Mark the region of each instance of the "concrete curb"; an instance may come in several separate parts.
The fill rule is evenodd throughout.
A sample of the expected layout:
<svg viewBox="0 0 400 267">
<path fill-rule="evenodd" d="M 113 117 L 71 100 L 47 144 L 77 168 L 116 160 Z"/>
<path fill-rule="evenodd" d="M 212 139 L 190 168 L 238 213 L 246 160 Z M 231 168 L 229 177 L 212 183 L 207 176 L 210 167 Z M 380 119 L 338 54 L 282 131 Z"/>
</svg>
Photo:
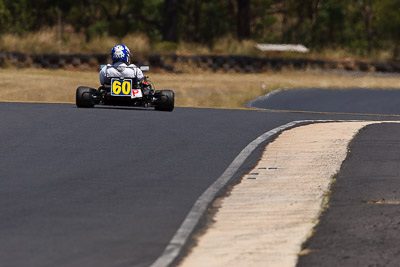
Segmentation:
<svg viewBox="0 0 400 267">
<path fill-rule="evenodd" d="M 313 123 L 334 122 L 360 122 L 363 120 L 302 120 L 291 122 L 273 129 L 263 134 L 246 146 L 239 154 L 220 177 L 203 193 L 195 203 L 179 228 L 161 255 L 150 267 L 162 267 L 171 266 L 181 255 L 191 236 L 201 220 L 206 214 L 208 208 L 219 194 L 231 180 L 240 167 L 255 149 L 270 138 L 276 136 L 283 131 L 299 126 Z"/>
</svg>

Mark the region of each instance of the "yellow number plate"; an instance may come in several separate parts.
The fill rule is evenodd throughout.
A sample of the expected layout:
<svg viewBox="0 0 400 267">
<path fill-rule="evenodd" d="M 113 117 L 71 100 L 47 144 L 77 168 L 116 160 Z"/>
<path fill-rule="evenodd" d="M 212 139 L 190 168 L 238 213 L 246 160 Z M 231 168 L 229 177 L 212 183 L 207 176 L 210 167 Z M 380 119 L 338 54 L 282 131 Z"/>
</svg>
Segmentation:
<svg viewBox="0 0 400 267">
<path fill-rule="evenodd" d="M 122 79 L 124 80 L 114 78 L 114 79 L 111 80 L 111 95 L 114 96 L 131 96 L 132 94 L 132 79 Z"/>
</svg>

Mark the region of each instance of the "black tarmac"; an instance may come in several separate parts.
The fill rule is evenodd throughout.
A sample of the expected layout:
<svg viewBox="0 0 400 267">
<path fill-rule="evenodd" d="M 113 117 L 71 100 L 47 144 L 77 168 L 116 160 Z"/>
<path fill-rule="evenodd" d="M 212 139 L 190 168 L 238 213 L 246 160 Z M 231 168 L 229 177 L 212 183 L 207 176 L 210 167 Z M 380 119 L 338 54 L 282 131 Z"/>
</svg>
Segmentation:
<svg viewBox="0 0 400 267">
<path fill-rule="evenodd" d="M 328 210 L 324 213 L 312 237 L 303 247 L 309 253 L 299 258 L 298 267 L 307 266 L 399 266 L 400 258 L 400 163 L 400 124 L 383 124 L 381 125 L 371 125 L 364 128 L 352 142 L 349 153 L 343 164 L 334 184 Z"/>
<path fill-rule="evenodd" d="M 241 150 L 260 135 L 274 128 L 295 120 L 316 119 L 398 120 L 400 117 L 377 115 L 373 116 L 320 113 L 302 113 L 179 108 L 170 113 L 128 108 L 111 108 L 77 109 L 75 105 L 59 104 L 40 104 L 0 103 L 0 215 L 0 266 L 148 266 L 162 253 L 196 200 L 224 171 Z M 259 148 L 242 167 L 237 176 L 249 170 L 256 164 L 263 147 Z M 393 114 L 400 114 L 400 110 Z"/>
<path fill-rule="evenodd" d="M 399 114 L 400 96 L 400 90 L 388 89 L 389 90 L 375 89 L 365 89 L 359 88 L 330 90 L 314 88 L 308 89 L 288 89 L 280 90 L 268 95 L 256 99 L 250 102 L 247 106 L 258 108 L 278 110 L 304 111 L 325 112 L 359 113 L 362 114 Z"/>
<path fill-rule="evenodd" d="M 295 119 L 294 115 L 251 111 L 196 109 L 177 109 L 170 113 L 124 108 L 108 108 L 78 109 L 73 105 L 0 103 L 0 215 L 0 266 L 148 266 L 161 254 L 196 200 L 224 171 L 245 146 L 264 132 Z"/>
</svg>

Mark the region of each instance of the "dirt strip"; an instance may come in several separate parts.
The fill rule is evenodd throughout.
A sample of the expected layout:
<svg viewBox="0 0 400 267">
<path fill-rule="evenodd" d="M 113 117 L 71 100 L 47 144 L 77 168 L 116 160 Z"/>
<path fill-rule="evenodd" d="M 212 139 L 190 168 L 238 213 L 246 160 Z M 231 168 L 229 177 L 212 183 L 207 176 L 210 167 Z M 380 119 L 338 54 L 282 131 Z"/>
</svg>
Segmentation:
<svg viewBox="0 0 400 267">
<path fill-rule="evenodd" d="M 217 206 L 218 210 L 213 218 L 214 222 L 198 240 L 196 245 L 186 258 L 182 260 L 180 266 L 295 266 L 301 245 L 311 233 L 318 219 L 325 196 L 334 175 L 338 172 L 343 161 L 346 157 L 349 143 L 357 132 L 366 125 L 377 122 L 339 122 L 335 123 L 319 123 L 295 128 L 284 132 L 273 142 L 267 146 L 258 165 L 235 186 L 229 196 L 221 200 Z"/>
</svg>

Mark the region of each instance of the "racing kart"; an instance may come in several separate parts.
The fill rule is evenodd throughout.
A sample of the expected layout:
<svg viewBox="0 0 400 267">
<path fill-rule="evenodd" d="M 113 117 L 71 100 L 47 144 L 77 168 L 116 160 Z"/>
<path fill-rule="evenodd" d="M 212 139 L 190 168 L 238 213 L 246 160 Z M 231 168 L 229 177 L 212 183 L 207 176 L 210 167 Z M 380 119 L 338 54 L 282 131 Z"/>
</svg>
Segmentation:
<svg viewBox="0 0 400 267">
<path fill-rule="evenodd" d="M 134 77 L 106 77 L 105 83 L 97 89 L 84 86 L 79 86 L 76 90 L 76 106 L 79 108 L 92 108 L 96 105 L 127 106 L 144 107 L 153 107 L 157 110 L 162 111 L 172 111 L 174 108 L 174 92 L 171 90 L 154 90 L 154 85 L 148 80 L 148 76 L 144 76 L 144 79 L 140 81 Z M 143 66 L 139 68 L 143 71 L 149 71 L 149 66 Z"/>
</svg>

